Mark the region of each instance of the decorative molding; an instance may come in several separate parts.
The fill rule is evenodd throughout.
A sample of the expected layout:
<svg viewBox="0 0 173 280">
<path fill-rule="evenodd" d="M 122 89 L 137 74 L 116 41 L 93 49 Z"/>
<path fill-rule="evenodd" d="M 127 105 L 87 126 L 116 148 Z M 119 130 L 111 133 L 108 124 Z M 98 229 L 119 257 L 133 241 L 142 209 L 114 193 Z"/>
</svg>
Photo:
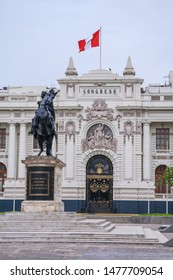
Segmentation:
<svg viewBox="0 0 173 280">
<path fill-rule="evenodd" d="M 173 159 L 173 156 L 167 155 L 153 155 L 153 157 L 152 155 L 153 159 Z"/>
<path fill-rule="evenodd" d="M 64 111 L 61 111 L 57 114 L 59 114 L 59 117 L 63 117 L 64 115 Z"/>
<path fill-rule="evenodd" d="M 136 131 L 137 133 L 141 133 L 142 131 L 142 122 L 140 121 L 136 121 Z"/>
<path fill-rule="evenodd" d="M 64 130 L 64 121 L 59 121 L 58 124 L 58 132 L 63 132 Z"/>
<path fill-rule="evenodd" d="M 68 117 L 76 117 L 76 113 L 72 112 L 65 112 L 65 116 Z"/>
<path fill-rule="evenodd" d="M 75 129 L 76 131 L 75 127 L 75 123 L 72 121 L 68 121 L 67 123 L 66 121 L 65 129 L 65 133 L 67 136 L 68 134 L 71 139 L 72 134 L 74 137 L 75 133 Z"/>
<path fill-rule="evenodd" d="M 134 112 L 128 111 L 130 112 L 126 111 L 128 112 L 123 112 L 123 116 L 126 117 L 134 117 L 135 116 Z"/>
<path fill-rule="evenodd" d="M 118 121 L 118 129 L 120 129 L 120 119 L 123 117 L 119 114 L 112 120 L 117 121 Z"/>
</svg>

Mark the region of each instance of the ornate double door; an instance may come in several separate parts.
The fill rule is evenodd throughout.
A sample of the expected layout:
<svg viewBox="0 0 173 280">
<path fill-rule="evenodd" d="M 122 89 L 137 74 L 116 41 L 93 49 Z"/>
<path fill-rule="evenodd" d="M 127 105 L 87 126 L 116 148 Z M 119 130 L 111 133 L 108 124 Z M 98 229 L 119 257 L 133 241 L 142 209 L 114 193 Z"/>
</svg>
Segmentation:
<svg viewBox="0 0 173 280">
<path fill-rule="evenodd" d="M 89 160 L 87 164 L 86 177 L 86 189 L 87 205 L 87 209 L 90 213 L 90 211 L 97 212 L 110 212 L 112 211 L 113 189 L 113 169 L 111 161 L 105 156 L 98 155 L 93 157 Z"/>
</svg>

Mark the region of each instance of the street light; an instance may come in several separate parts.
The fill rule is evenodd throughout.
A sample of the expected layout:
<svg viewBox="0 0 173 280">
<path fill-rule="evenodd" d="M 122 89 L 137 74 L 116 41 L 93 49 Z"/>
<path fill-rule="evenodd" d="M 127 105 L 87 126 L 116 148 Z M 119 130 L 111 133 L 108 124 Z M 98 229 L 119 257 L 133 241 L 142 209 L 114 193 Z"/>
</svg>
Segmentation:
<svg viewBox="0 0 173 280">
<path fill-rule="evenodd" d="M 149 191 L 149 181 L 147 181 L 148 187 L 148 214 L 150 214 L 150 204 Z"/>
<path fill-rule="evenodd" d="M 169 204 L 168 199 L 168 181 L 166 184 L 166 213 L 167 215 L 169 211 L 168 206 L 168 202 Z"/>
<path fill-rule="evenodd" d="M 15 208 L 16 204 L 16 180 L 15 178 L 14 184 L 14 188 L 13 201 L 13 211 L 14 213 L 16 206 Z"/>
</svg>

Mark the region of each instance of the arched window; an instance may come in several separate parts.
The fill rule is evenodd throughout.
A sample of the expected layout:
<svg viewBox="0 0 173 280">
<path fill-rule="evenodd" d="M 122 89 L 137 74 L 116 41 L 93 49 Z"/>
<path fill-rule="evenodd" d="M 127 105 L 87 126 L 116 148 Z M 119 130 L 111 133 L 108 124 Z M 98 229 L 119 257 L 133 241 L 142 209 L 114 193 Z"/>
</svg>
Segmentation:
<svg viewBox="0 0 173 280">
<path fill-rule="evenodd" d="M 111 161 L 110 160 L 110 159 L 103 155 L 97 155 L 90 158 L 90 159 L 87 164 L 86 169 L 86 173 L 87 175 L 98 174 L 113 175 L 113 166 Z"/>
<path fill-rule="evenodd" d="M 166 184 L 162 179 L 162 177 L 167 166 L 165 165 L 160 165 L 156 168 L 155 173 L 155 179 L 156 193 L 166 193 Z M 170 185 L 168 191 L 170 194 Z"/>
<path fill-rule="evenodd" d="M 0 191 L 4 191 L 4 183 L 7 175 L 7 171 L 6 166 L 2 163 L 0 161 Z"/>
</svg>

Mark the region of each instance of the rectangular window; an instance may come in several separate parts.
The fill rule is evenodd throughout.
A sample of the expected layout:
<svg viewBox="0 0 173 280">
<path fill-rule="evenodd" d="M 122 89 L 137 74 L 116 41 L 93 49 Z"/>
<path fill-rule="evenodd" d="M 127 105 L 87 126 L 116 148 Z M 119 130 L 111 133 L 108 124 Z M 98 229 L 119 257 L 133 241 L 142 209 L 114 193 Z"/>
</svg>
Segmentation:
<svg viewBox="0 0 173 280">
<path fill-rule="evenodd" d="M 151 101 L 159 101 L 160 100 L 160 96 L 151 96 Z"/>
<path fill-rule="evenodd" d="M 159 150 L 169 150 L 169 129 L 167 128 L 157 128 L 156 131 L 156 149 Z"/>
<path fill-rule="evenodd" d="M 0 149 L 5 149 L 6 147 L 6 129 L 0 129 Z"/>
</svg>

